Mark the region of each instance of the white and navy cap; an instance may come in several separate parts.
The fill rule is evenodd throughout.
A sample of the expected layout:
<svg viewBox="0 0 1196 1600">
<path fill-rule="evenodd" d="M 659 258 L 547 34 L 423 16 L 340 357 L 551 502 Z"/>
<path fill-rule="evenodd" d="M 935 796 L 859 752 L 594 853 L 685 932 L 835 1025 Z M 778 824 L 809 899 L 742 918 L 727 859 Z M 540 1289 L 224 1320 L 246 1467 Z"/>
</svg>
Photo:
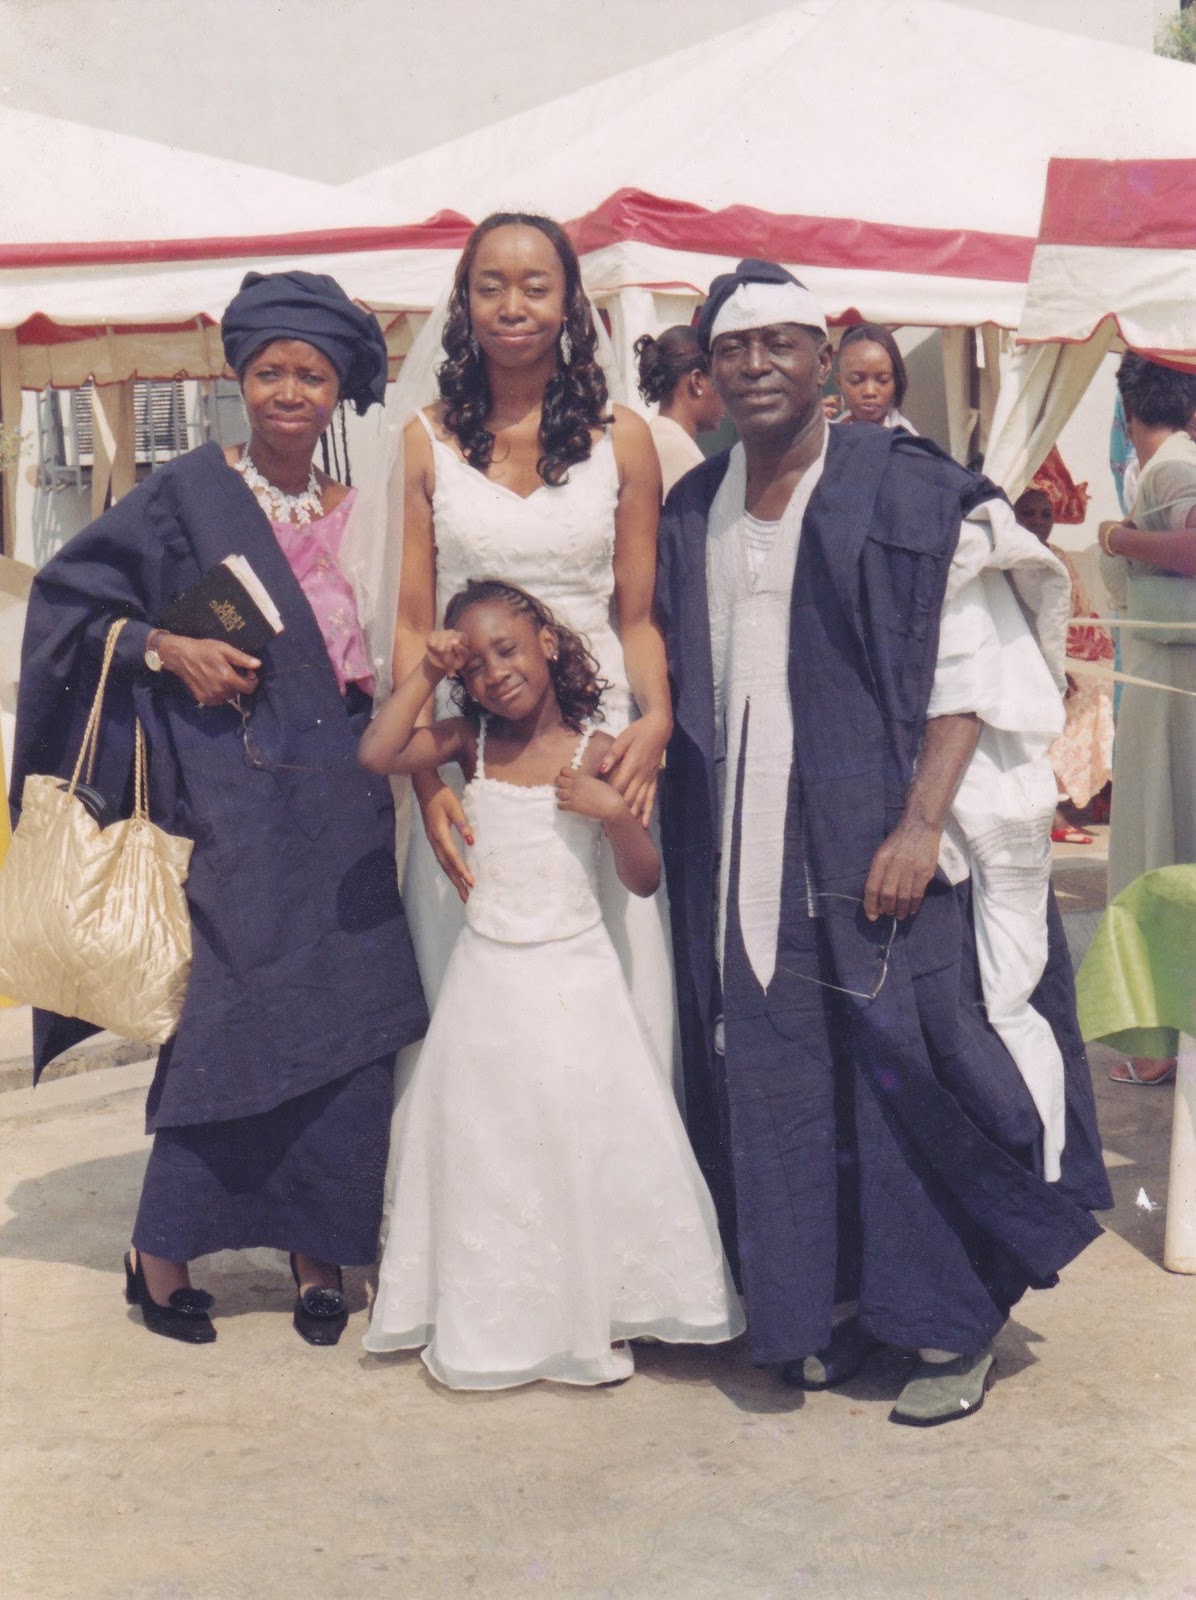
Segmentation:
<svg viewBox="0 0 1196 1600">
<path fill-rule="evenodd" d="M 827 334 L 827 322 L 825 312 L 811 291 L 779 264 L 755 258 L 746 258 L 739 263 L 734 273 L 723 274 L 713 279 L 708 297 L 699 314 L 696 329 L 699 342 L 705 352 L 709 353 L 713 340 L 722 334 L 791 322 Z"/>
</svg>

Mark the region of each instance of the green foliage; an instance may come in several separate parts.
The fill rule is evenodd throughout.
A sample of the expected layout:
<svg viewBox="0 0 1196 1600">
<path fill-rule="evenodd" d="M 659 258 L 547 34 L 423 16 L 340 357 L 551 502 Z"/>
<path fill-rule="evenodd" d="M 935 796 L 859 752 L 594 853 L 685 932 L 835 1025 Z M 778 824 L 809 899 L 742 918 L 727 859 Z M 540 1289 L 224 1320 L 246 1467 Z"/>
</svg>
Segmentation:
<svg viewBox="0 0 1196 1600">
<path fill-rule="evenodd" d="M 1196 9 L 1189 8 L 1175 13 L 1161 22 L 1156 32 L 1154 46 L 1154 53 L 1165 58 L 1196 64 Z"/>
<path fill-rule="evenodd" d="M 15 470 L 19 463 L 26 437 L 14 428 L 0 424 L 0 472 Z"/>
</svg>

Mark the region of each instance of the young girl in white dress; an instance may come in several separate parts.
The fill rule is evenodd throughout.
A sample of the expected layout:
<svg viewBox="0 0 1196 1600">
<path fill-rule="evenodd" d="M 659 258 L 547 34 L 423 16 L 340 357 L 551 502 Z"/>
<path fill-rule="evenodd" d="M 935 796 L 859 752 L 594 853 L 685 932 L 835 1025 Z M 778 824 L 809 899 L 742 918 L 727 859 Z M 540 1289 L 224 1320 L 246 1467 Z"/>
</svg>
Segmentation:
<svg viewBox="0 0 1196 1600">
<path fill-rule="evenodd" d="M 598 769 L 613 740 L 592 727 L 603 688 L 585 644 L 524 590 L 497 580 L 480 580 L 453 597 L 420 665 L 400 685 L 361 741 L 360 760 L 374 771 L 409 773 L 457 763 L 467 779 L 463 802 L 473 838 L 466 922 L 450 959 L 423 1050 L 399 1104 L 392 1164 L 392 1221 L 365 1346 L 372 1353 L 420 1347 L 429 1372 L 451 1388 L 492 1389 L 546 1379 L 575 1384 L 606 1384 L 632 1375 L 631 1338 L 712 1344 L 738 1335 L 744 1322 L 720 1244 L 714 1210 L 662 1072 L 633 1006 L 597 897 L 599 855 L 605 838 L 621 881 L 636 895 L 651 895 L 661 868 L 651 837 Z M 463 714 L 417 729 L 418 713 L 448 675 Z"/>
</svg>

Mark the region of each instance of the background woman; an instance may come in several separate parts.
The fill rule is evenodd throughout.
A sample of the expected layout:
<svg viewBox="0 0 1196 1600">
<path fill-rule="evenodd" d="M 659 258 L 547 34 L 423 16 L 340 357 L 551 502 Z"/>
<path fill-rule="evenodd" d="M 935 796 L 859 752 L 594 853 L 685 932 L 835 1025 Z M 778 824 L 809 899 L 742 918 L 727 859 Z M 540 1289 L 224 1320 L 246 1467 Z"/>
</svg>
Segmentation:
<svg viewBox="0 0 1196 1600">
<path fill-rule="evenodd" d="M 657 405 L 658 411 L 648 424 L 661 468 L 663 496 L 667 493 L 683 474 L 705 459 L 697 443 L 697 434 L 719 428 L 725 410 L 709 376 L 709 357 L 702 351 L 692 326 L 672 326 L 655 338 L 645 333 L 633 345 L 637 359 L 639 392 L 647 403 Z"/>
<path fill-rule="evenodd" d="M 1056 843 L 1090 844 L 1094 838 L 1078 825 L 1076 813 L 1085 809 L 1111 778 L 1114 735 L 1112 690 L 1109 684 L 1085 674 L 1069 672 L 1065 705 L 1066 725 L 1048 752 L 1059 789 L 1060 801 L 1051 835 Z M 1067 658 L 1089 662 L 1114 660 L 1114 645 L 1108 631 L 1097 625 L 1077 625 L 1078 620 L 1095 616 L 1078 571 L 1065 551 L 1049 542 L 1055 519 L 1051 498 L 1044 489 L 1031 484 L 1014 503 L 1016 519 L 1065 563 L 1071 582 L 1071 616 L 1074 621 L 1067 634 Z M 1060 808 L 1065 804 L 1073 809 L 1070 817 Z"/>
<path fill-rule="evenodd" d="M 543 217 L 499 212 L 480 223 L 467 243 L 455 276 L 442 335 L 444 359 L 438 370 L 439 400 L 416 413 L 404 431 L 404 536 L 394 674 L 399 683 L 415 668 L 448 598 L 472 576 L 496 576 L 533 590 L 570 627 L 586 638 L 609 689 L 603 726 L 616 737 L 603 762 L 613 785 L 645 826 L 652 812 L 657 776 L 672 720 L 663 645 L 652 615 L 660 480 L 655 451 L 645 422 L 626 408 L 609 404 L 604 373 L 595 356 L 597 336 L 573 247 L 557 224 Z M 471 883 L 454 831 L 467 832 L 458 792 L 426 772 L 413 779 L 431 849 L 415 830 L 405 893 L 425 988 L 434 1002 Z M 602 886 L 604 911 L 638 1008 L 665 1070 L 672 1057 L 672 983 L 660 898 L 633 901 L 609 871 Z"/>
<path fill-rule="evenodd" d="M 1123 629 L 1123 666 L 1127 675 L 1188 692 L 1125 683 L 1117 725 L 1109 858 L 1109 894 L 1112 899 L 1145 871 L 1196 859 L 1196 629 Z M 1122 360 L 1117 377 L 1129 434 L 1142 468 L 1130 520 L 1101 525 L 1102 575 L 1114 603 L 1132 620 L 1196 623 L 1196 443 L 1186 430 L 1196 410 L 1196 378 L 1129 353 Z M 1133 1061 L 1111 1073 L 1116 1082 L 1165 1083 L 1175 1074 L 1171 1056 Z"/>
<path fill-rule="evenodd" d="M 850 327 L 840 341 L 836 362 L 836 374 L 839 398 L 827 402 L 828 415 L 836 422 L 874 422 L 889 428 L 900 427 L 913 434 L 918 431 L 900 412 L 909 385 L 904 362 L 893 335 L 880 324 L 862 323 Z"/>
<path fill-rule="evenodd" d="M 150 735 L 151 814 L 165 828 L 195 839 L 186 891 L 192 913 L 193 965 L 179 1031 L 160 1053 L 146 1120 L 154 1139 L 126 1268 L 126 1292 L 152 1331 L 189 1342 L 211 1342 L 210 1296 L 190 1287 L 188 1262 L 216 1250 L 266 1245 L 288 1251 L 299 1290 L 293 1323 L 310 1344 L 335 1344 L 346 1322 L 339 1267 L 376 1260 L 395 1051 L 424 1032 L 426 1013 L 396 884 L 390 788 L 358 767 L 355 746 L 368 718 L 372 683 L 351 589 L 337 563 L 353 495 L 313 466 L 313 451 L 341 397 L 363 410 L 385 393 L 386 352 L 377 323 L 328 278 L 297 272 L 247 278 L 222 320 L 225 353 L 240 381 L 251 432 L 244 450 L 207 444 L 162 468 L 72 541 L 40 571 L 30 602 L 20 691 L 14 796 L 27 772 L 69 771 L 102 642 L 114 617 L 128 617 L 117 648 L 118 681 L 110 688 L 97 782 L 119 805 L 129 773 L 134 709 Z M 226 643 L 175 636 L 154 625 L 171 601 L 230 553 L 244 555 L 280 610 L 285 630 L 255 658 Z M 39 1065 L 79 1035 L 79 1026 L 40 1029 Z"/>
</svg>

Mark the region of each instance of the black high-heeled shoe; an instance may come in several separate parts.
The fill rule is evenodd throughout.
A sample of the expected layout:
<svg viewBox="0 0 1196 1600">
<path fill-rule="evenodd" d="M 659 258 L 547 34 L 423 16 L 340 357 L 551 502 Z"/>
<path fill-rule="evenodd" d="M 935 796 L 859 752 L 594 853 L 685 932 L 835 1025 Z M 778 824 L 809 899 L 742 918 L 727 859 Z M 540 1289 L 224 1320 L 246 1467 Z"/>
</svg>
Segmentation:
<svg viewBox="0 0 1196 1600">
<path fill-rule="evenodd" d="M 293 1316 L 293 1325 L 302 1338 L 310 1344 L 318 1346 L 331 1346 L 337 1343 L 347 1324 L 348 1310 L 343 1288 L 341 1269 L 337 1267 L 338 1287 L 334 1289 L 321 1286 L 313 1286 L 304 1291 L 301 1287 L 295 1254 L 291 1253 L 289 1259 L 293 1277 L 300 1292 L 296 1299 Z"/>
<path fill-rule="evenodd" d="M 151 1332 L 188 1343 L 205 1344 L 216 1341 L 217 1332 L 208 1315 L 215 1299 L 205 1291 L 186 1286 L 171 1293 L 168 1305 L 161 1305 L 152 1298 L 145 1281 L 142 1262 L 138 1254 L 136 1269 L 132 1264 L 132 1252 L 127 1252 L 124 1258 L 126 1279 L 125 1296 L 128 1303 L 139 1306 L 146 1327 Z"/>
</svg>

